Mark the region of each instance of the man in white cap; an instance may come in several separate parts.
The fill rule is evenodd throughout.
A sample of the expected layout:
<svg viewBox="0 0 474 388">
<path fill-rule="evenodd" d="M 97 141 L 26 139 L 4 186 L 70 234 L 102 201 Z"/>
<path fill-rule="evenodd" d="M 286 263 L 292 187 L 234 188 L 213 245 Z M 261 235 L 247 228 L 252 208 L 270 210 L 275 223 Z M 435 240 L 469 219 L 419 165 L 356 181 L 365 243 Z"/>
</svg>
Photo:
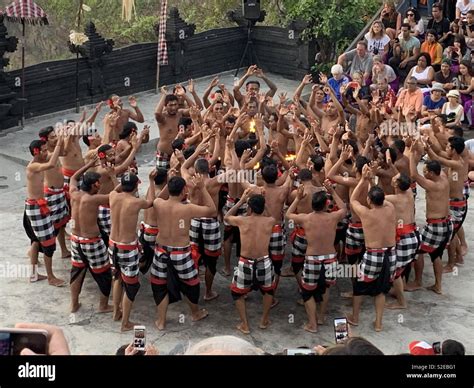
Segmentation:
<svg viewBox="0 0 474 388">
<path fill-rule="evenodd" d="M 423 100 L 422 111 L 422 122 L 428 121 L 435 115 L 440 114 L 443 106 L 447 101 L 445 97 L 443 97 L 444 89 L 442 83 L 434 83 L 431 89 L 430 94 L 425 96 Z"/>
</svg>

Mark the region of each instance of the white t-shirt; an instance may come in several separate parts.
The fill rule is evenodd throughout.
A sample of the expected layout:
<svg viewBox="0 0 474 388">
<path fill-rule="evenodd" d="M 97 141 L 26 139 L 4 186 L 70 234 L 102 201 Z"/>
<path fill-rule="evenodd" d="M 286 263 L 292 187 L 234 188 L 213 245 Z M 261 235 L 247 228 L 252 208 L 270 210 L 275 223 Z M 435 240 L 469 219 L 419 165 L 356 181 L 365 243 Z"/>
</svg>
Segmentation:
<svg viewBox="0 0 474 388">
<path fill-rule="evenodd" d="M 474 154 L 474 139 L 470 139 L 465 141 L 465 146 L 470 152 Z"/>
<path fill-rule="evenodd" d="M 368 45 L 368 51 L 373 54 L 383 54 L 384 50 L 384 47 L 390 42 L 390 38 L 386 34 L 381 38 L 375 38 L 375 39 L 370 37 L 370 33 L 369 32 L 364 35 Z"/>
<path fill-rule="evenodd" d="M 472 9 L 474 9 L 474 0 L 470 0 L 467 4 L 467 6 L 464 1 L 465 0 L 458 0 L 456 4 L 456 8 L 460 10 L 462 18 L 463 17 L 465 17 L 468 11 Z"/>
</svg>

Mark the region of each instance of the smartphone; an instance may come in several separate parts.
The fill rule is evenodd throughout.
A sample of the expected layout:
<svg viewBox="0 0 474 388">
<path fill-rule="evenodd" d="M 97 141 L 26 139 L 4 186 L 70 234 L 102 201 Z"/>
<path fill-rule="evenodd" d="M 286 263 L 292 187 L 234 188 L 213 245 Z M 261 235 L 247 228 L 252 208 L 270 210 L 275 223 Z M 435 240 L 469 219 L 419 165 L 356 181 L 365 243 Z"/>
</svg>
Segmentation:
<svg viewBox="0 0 474 388">
<path fill-rule="evenodd" d="M 345 318 L 338 318 L 334 319 L 334 327 L 336 345 L 344 342 L 347 337 L 348 339 L 348 334 L 347 319 Z"/>
<path fill-rule="evenodd" d="M 32 329 L 24 329 L 0 328 L 0 356 L 9 355 L 19 355 L 23 349 L 27 348 L 38 354 L 47 354 L 47 350 L 48 334 L 46 330 Z"/>
<path fill-rule="evenodd" d="M 145 350 L 146 340 L 146 330 L 145 326 L 134 326 L 134 339 L 133 343 L 135 348 L 138 350 L 143 351 Z"/>
<path fill-rule="evenodd" d="M 441 343 L 439 342 L 434 342 L 432 345 L 434 353 L 437 354 L 441 354 Z"/>
<path fill-rule="evenodd" d="M 299 355 L 313 355 L 315 354 L 312 349 L 302 348 L 298 348 L 296 349 L 286 349 L 286 355 L 290 356 Z"/>
</svg>

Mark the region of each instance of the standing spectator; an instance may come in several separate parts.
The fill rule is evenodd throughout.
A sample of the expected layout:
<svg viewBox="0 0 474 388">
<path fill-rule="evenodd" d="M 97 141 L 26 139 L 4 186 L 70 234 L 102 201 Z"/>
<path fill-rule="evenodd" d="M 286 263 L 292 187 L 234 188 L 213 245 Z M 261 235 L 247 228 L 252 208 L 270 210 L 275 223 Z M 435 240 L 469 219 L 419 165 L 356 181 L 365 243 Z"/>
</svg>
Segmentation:
<svg viewBox="0 0 474 388">
<path fill-rule="evenodd" d="M 332 66 L 331 70 L 331 74 L 334 76 L 328 80 L 328 82 L 329 86 L 333 89 L 336 96 L 336 97 L 340 103 L 341 101 L 341 96 L 340 87 L 345 84 L 349 83 L 349 78 L 343 74 L 343 69 L 341 65 L 337 64 Z M 329 100 L 329 96 L 324 97 L 326 104 Z"/>
<path fill-rule="evenodd" d="M 417 65 L 413 67 L 410 71 L 408 75 L 409 78 L 412 77 L 417 79 L 418 86 L 420 87 L 423 93 L 429 91 L 432 82 L 434 78 L 434 74 L 435 74 L 434 70 L 431 66 L 431 61 L 430 56 L 426 53 L 420 53 L 417 60 Z"/>
<path fill-rule="evenodd" d="M 420 52 L 420 41 L 416 38 L 410 35 L 410 25 L 405 23 L 401 26 L 402 34 L 402 38 L 399 39 L 399 43 L 394 44 L 394 56 L 390 59 L 389 64 L 399 76 L 401 82 L 403 82 L 411 68 L 416 65 L 418 56 Z"/>
<path fill-rule="evenodd" d="M 402 24 L 401 15 L 396 10 L 395 4 L 392 0 L 384 1 L 384 7 L 381 13 L 382 21 L 385 28 L 387 34 L 391 39 L 395 39 L 399 32 Z"/>
<path fill-rule="evenodd" d="M 349 73 L 351 77 L 357 72 L 363 73 L 364 77 L 364 82 L 367 82 L 371 74 L 372 68 L 372 56 L 367 50 L 367 43 L 364 41 L 359 41 L 356 48 L 340 55 L 338 59 L 338 64 L 344 66 L 347 61 L 351 62 Z"/>
<path fill-rule="evenodd" d="M 426 36 L 426 40 L 422 44 L 420 49 L 421 53 L 426 53 L 430 55 L 431 61 L 431 65 L 435 71 L 439 71 L 440 69 L 443 56 L 443 47 L 437 41 L 437 35 L 435 30 L 428 30 Z"/>
<path fill-rule="evenodd" d="M 451 70 L 451 61 L 448 59 L 443 59 L 441 66 L 440 71 L 436 72 L 434 79 L 434 81 L 442 84 L 445 91 L 449 91 L 455 87 L 454 80 L 456 79 L 456 75 Z"/>
<path fill-rule="evenodd" d="M 434 29 L 439 37 L 439 43 L 446 47 L 444 42 L 447 37 L 450 30 L 450 25 L 449 20 L 444 17 L 443 14 L 442 5 L 439 3 L 435 3 L 432 8 L 432 19 L 429 19 L 427 29 Z"/>
<path fill-rule="evenodd" d="M 456 19 L 461 19 L 459 20 L 465 21 L 467 16 L 468 11 L 473 10 L 474 8 L 474 0 L 457 0 L 456 5 L 456 12 L 455 10 L 456 15 Z"/>
<path fill-rule="evenodd" d="M 368 46 L 368 50 L 371 54 L 376 55 L 380 54 L 381 55 L 388 53 L 389 48 L 390 38 L 385 32 L 385 28 L 381 20 L 377 20 L 373 22 L 373 23 L 369 31 L 365 34 L 364 38 L 366 39 Z"/>
<path fill-rule="evenodd" d="M 410 25 L 411 29 L 411 35 L 418 38 L 418 39 L 422 40 L 424 33 L 424 22 L 416 8 L 409 7 L 405 14 L 405 16 L 404 23 L 408 23 Z"/>
</svg>

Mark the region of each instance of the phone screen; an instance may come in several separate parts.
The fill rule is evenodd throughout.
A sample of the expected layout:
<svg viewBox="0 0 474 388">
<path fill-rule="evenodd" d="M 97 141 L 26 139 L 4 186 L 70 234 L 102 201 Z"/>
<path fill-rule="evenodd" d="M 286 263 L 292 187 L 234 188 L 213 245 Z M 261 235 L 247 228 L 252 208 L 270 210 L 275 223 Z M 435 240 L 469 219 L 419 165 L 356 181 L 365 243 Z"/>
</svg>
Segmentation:
<svg viewBox="0 0 474 388">
<path fill-rule="evenodd" d="M 11 355 L 19 355 L 24 348 L 27 348 L 38 354 L 47 354 L 47 333 L 42 331 L 34 331 L 0 330 L 0 356 Z"/>
<path fill-rule="evenodd" d="M 343 343 L 346 338 L 348 337 L 347 320 L 346 318 L 338 318 L 334 319 L 334 327 L 336 344 L 338 344 Z"/>
<path fill-rule="evenodd" d="M 145 350 L 146 337 L 145 336 L 146 330 L 144 326 L 135 326 L 134 331 L 134 347 L 140 350 Z"/>
</svg>

